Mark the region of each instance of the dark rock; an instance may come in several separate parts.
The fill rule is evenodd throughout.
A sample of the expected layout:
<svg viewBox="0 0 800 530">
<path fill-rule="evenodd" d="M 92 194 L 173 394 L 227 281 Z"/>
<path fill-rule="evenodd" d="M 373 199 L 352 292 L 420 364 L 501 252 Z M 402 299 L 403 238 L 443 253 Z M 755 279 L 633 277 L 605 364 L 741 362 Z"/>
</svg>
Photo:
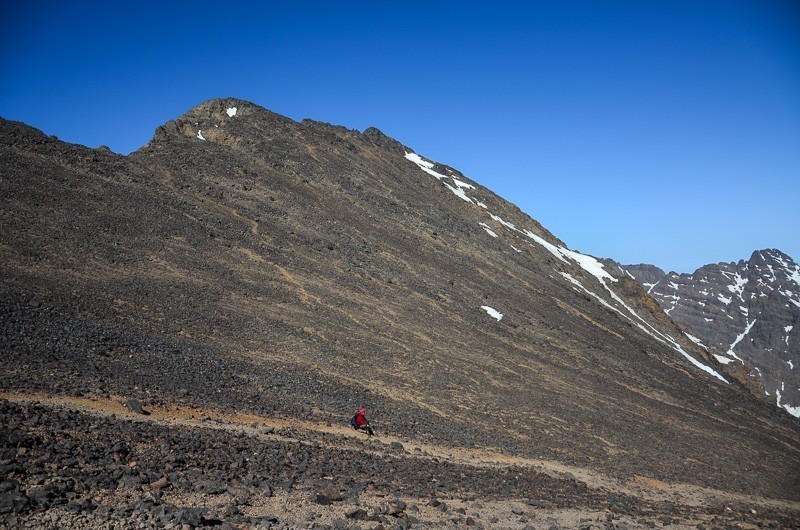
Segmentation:
<svg viewBox="0 0 800 530">
<path fill-rule="evenodd" d="M 317 504 L 321 505 L 326 506 L 331 504 L 331 500 L 328 496 L 323 493 L 313 493 L 311 496 L 311 501 Z"/>
<path fill-rule="evenodd" d="M 386 514 L 392 516 L 398 516 L 403 513 L 406 508 L 406 503 L 400 500 L 395 499 L 390 501 L 387 506 Z"/>
<path fill-rule="evenodd" d="M 367 512 L 360 508 L 353 508 L 346 510 L 345 515 L 348 519 L 361 520 L 366 520 L 367 516 Z"/>
<path fill-rule="evenodd" d="M 16 480 L 11 479 L 7 480 L 3 480 L 0 484 L 0 494 L 15 490 L 19 487 L 19 482 Z"/>
<path fill-rule="evenodd" d="M 200 526 L 203 522 L 203 516 L 208 512 L 208 508 L 201 507 L 199 508 L 185 508 L 181 509 L 177 512 L 173 521 L 176 524 L 187 524 L 195 527 Z"/>
<path fill-rule="evenodd" d="M 30 499 L 23 493 L 15 491 L 10 491 L 0 494 L 0 514 L 11 513 L 19 513 L 25 510 L 30 505 Z"/>
<path fill-rule="evenodd" d="M 57 495 L 57 491 L 55 487 L 50 485 L 33 489 L 27 493 L 33 504 L 46 509 L 52 504 Z"/>
<path fill-rule="evenodd" d="M 144 410 L 141 402 L 135 399 L 130 399 L 126 401 L 127 407 L 134 412 L 144 415 L 150 415 L 150 412 Z"/>
</svg>

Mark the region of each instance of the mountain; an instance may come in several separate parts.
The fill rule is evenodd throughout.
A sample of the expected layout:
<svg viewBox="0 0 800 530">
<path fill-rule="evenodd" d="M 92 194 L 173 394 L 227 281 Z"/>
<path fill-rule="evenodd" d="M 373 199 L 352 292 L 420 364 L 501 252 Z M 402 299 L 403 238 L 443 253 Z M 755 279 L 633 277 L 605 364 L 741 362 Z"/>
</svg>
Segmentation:
<svg viewBox="0 0 800 530">
<path fill-rule="evenodd" d="M 736 263 L 707 264 L 691 274 L 666 273 L 651 265 L 621 265 L 612 261 L 604 261 L 615 275 L 627 275 L 640 281 L 668 314 L 713 353 L 718 361 L 730 368 L 740 366 L 746 369 L 747 377 L 755 378 L 762 387 L 760 391 L 773 399 L 776 404 L 796 417 L 800 417 L 800 277 L 800 267 L 787 255 L 776 249 L 767 249 L 754 252 L 749 260 Z"/>
<path fill-rule="evenodd" d="M 468 524 L 518 526 L 538 516 L 575 528 L 564 516 L 597 512 L 608 524 L 648 525 L 659 519 L 684 524 L 793 524 L 800 513 L 800 428 L 792 416 L 751 394 L 714 355 L 690 340 L 635 279 L 613 277 L 598 259 L 572 250 L 528 215 L 456 169 L 431 160 L 373 128 L 361 132 L 310 120 L 296 122 L 241 99 L 211 99 L 158 128 L 151 142 L 129 156 L 67 144 L 18 122 L 0 121 L 2 207 L 0 307 L 2 462 L 9 483 L 0 495 L 0 513 L 35 525 L 53 512 L 64 526 L 91 526 L 107 517 L 199 526 L 214 521 L 274 525 L 344 527 L 368 516 L 382 524 Z M 380 436 L 364 442 L 346 425 L 354 410 L 365 405 Z M 392 498 L 419 511 L 385 505 Z"/>
</svg>

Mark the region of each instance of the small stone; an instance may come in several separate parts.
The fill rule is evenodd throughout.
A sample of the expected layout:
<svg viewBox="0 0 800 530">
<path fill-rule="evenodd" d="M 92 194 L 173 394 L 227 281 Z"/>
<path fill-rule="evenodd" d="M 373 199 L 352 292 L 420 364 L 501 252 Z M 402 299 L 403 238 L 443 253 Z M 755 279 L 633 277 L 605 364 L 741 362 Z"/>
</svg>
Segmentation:
<svg viewBox="0 0 800 530">
<path fill-rule="evenodd" d="M 143 405 L 139 400 L 133 399 L 126 400 L 126 404 L 130 410 L 139 414 L 146 415 L 150 415 L 150 412 L 143 409 Z"/>
<path fill-rule="evenodd" d="M 315 493 L 311 495 L 311 501 L 317 504 L 321 505 L 326 506 L 331 504 L 331 500 L 328 496 L 323 493 Z"/>
<path fill-rule="evenodd" d="M 350 519 L 359 520 L 364 520 L 367 515 L 366 511 L 360 508 L 350 508 L 345 513 L 346 518 Z"/>
<path fill-rule="evenodd" d="M 168 479 L 165 475 L 163 477 L 148 485 L 149 489 L 152 490 L 159 490 L 167 486 L 168 484 Z"/>
</svg>

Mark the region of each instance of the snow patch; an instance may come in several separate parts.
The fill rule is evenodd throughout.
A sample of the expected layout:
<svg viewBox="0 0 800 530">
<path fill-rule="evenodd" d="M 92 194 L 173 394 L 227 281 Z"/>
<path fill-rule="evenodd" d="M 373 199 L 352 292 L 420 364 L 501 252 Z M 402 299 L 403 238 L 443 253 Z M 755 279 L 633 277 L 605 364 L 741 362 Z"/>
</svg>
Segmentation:
<svg viewBox="0 0 800 530">
<path fill-rule="evenodd" d="M 226 112 L 229 117 L 233 117 L 236 115 L 237 111 L 237 107 L 231 107 L 227 108 Z"/>
<path fill-rule="evenodd" d="M 776 398 L 777 406 L 786 410 L 793 416 L 800 418 L 800 406 L 793 406 L 786 404 L 781 404 L 782 397 L 780 391 L 776 389 Z"/>
<path fill-rule="evenodd" d="M 742 295 L 744 287 L 748 282 L 748 279 L 742 277 L 737 273 L 733 278 L 735 284 L 727 286 L 727 289 L 737 296 L 743 300 Z"/>
<path fill-rule="evenodd" d="M 687 337 L 693 342 L 702 347 L 708 351 L 708 348 L 702 343 L 700 339 L 688 333 L 684 332 Z"/>
<path fill-rule="evenodd" d="M 455 177 L 451 177 L 451 178 L 454 182 L 458 188 L 471 189 L 475 189 L 475 186 L 457 179 Z"/>
<path fill-rule="evenodd" d="M 714 354 L 714 356 L 720 363 L 725 365 L 730 364 L 734 360 L 717 354 Z"/>
<path fill-rule="evenodd" d="M 718 299 L 726 305 L 730 305 L 731 301 L 732 303 L 732 298 L 725 297 L 725 296 L 720 293 L 718 296 Z"/>
<path fill-rule="evenodd" d="M 483 223 L 479 223 L 480 226 L 491 236 L 497 238 L 498 236 L 487 224 Z"/>
<path fill-rule="evenodd" d="M 560 251 L 558 247 L 548 242 L 539 236 L 528 230 L 524 230 L 524 234 L 539 244 L 544 247 L 555 256 L 565 263 L 568 263 Z"/>
<path fill-rule="evenodd" d="M 202 130 L 198 130 L 197 136 L 196 137 L 201 140 L 207 140 L 203 137 L 202 133 Z"/>
<path fill-rule="evenodd" d="M 425 160 L 421 157 L 415 153 L 411 153 L 405 152 L 405 158 L 413 162 L 419 166 L 428 169 L 432 169 L 434 166 L 434 164 L 430 162 Z"/>
<path fill-rule="evenodd" d="M 498 311 L 495 309 L 489 306 L 481 306 L 481 309 L 485 310 L 492 318 L 494 318 L 499 321 L 503 318 L 503 314 Z"/>
<path fill-rule="evenodd" d="M 489 214 L 492 219 L 496 221 L 510 229 L 514 231 L 519 231 L 514 224 L 508 222 L 504 220 L 500 217 L 493 214 Z"/>
</svg>

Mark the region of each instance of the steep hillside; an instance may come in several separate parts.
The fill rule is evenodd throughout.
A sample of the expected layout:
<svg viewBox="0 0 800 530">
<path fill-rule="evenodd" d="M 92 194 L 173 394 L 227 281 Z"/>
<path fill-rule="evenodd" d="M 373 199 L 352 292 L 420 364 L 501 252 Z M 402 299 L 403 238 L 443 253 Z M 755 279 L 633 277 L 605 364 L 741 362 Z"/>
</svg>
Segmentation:
<svg viewBox="0 0 800 530">
<path fill-rule="evenodd" d="M 360 132 L 308 120 L 298 123 L 239 99 L 207 101 L 158 129 L 152 141 L 128 157 L 65 143 L 18 123 L 0 121 L 0 157 L 2 196 L 2 351 L 0 389 L 6 393 L 69 396 L 102 400 L 137 399 L 146 407 L 206 409 L 324 425 L 344 425 L 355 407 L 367 405 L 380 433 L 409 441 L 552 461 L 627 481 L 639 478 L 800 501 L 800 428 L 786 414 L 750 395 L 741 384 L 721 373 L 718 360 L 686 337 L 635 280 L 613 278 L 596 259 L 571 250 L 525 213 L 453 168 L 430 161 L 373 128 Z M 511 483 L 509 493 L 526 494 Z"/>
<path fill-rule="evenodd" d="M 648 292 L 674 320 L 683 326 L 706 347 L 713 348 L 714 356 L 730 370 L 741 367 L 748 377 L 758 381 L 764 394 L 771 397 L 774 403 L 796 417 L 800 417 L 800 330 L 800 267 L 787 255 L 775 249 L 755 251 L 749 260 L 736 263 L 709 264 L 690 274 L 666 273 L 652 266 L 641 265 L 625 266 L 608 261 L 609 268 L 615 275 L 632 277 L 643 283 Z"/>
</svg>

